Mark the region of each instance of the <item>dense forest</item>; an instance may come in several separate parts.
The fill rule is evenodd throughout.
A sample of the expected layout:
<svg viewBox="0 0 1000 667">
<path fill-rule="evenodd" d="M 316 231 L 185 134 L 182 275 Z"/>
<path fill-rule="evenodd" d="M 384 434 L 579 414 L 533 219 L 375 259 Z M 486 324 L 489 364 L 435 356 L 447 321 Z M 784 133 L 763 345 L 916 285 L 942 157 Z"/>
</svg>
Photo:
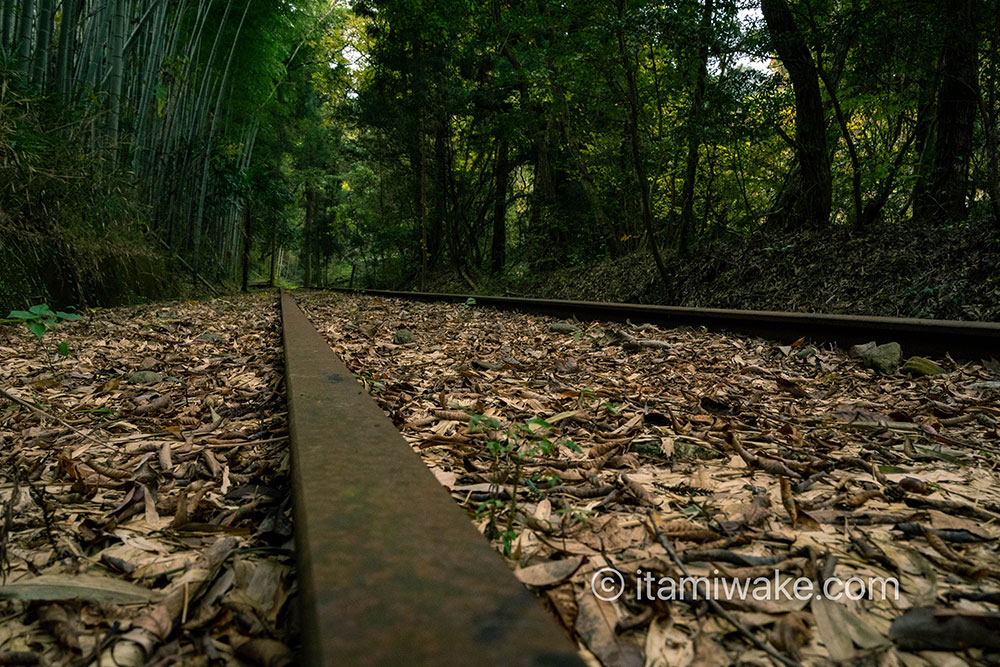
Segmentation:
<svg viewBox="0 0 1000 667">
<path fill-rule="evenodd" d="M 0 297 L 6 306 L 37 297 L 78 305 L 156 297 L 194 284 L 201 290 L 243 284 L 359 285 L 551 293 L 734 305 L 996 318 L 1000 299 L 1000 169 L 997 150 L 999 2 L 988 0 L 894 3 L 847 0 L 508 1 L 318 0 L 2 0 L 0 34 L 3 80 L 0 96 Z"/>
</svg>

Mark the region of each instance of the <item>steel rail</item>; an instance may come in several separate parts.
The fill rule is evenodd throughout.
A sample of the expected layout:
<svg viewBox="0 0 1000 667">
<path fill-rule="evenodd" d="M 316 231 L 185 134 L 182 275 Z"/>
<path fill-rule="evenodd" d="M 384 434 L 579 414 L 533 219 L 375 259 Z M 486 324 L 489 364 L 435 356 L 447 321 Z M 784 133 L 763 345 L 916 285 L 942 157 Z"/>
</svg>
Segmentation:
<svg viewBox="0 0 1000 667">
<path fill-rule="evenodd" d="M 304 664 L 319 666 L 350 665 L 465 667 L 471 665 L 530 667 L 584 665 L 573 644 L 536 598 L 519 583 L 502 560 L 429 470 L 301 311 L 287 291 L 282 293 L 281 302 L 291 443 L 294 518 L 302 623 Z"/>
<path fill-rule="evenodd" d="M 670 327 L 697 326 L 763 337 L 785 342 L 792 342 L 803 336 L 812 341 L 834 343 L 845 347 L 871 341 L 882 343 L 893 341 L 900 343 L 906 354 L 952 355 L 955 359 L 1000 358 L 1000 323 L 808 313 L 702 308 L 512 297 L 337 288 L 330 288 L 331 291 L 425 301 L 464 302 L 474 298 L 475 304 L 532 313 L 591 320 L 646 322 Z"/>
</svg>

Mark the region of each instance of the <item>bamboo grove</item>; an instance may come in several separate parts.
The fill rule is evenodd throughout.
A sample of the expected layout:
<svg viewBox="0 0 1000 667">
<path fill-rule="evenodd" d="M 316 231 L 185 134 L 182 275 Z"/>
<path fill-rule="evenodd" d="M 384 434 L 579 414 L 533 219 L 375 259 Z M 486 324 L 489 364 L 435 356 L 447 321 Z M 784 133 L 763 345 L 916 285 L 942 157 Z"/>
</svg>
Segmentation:
<svg viewBox="0 0 1000 667">
<path fill-rule="evenodd" d="M 141 202 L 143 210 L 134 219 L 146 242 L 167 250 L 176 267 L 204 280 L 248 273 L 253 236 L 261 240 L 273 273 L 288 239 L 286 210 L 295 187 L 280 175 L 281 150 L 273 145 L 274 135 L 261 124 L 271 125 L 272 115 L 287 113 L 289 75 L 331 14 L 330 2 L 264 0 L 1 0 L 0 45 L 4 69 L 4 91 L 9 100 L 49 110 L 49 121 L 27 142 L 23 126 L 13 122 L 6 137 L 11 160 L 24 167 L 12 179 L 11 192 L 58 169 L 60 165 L 29 165 L 33 144 L 77 144 L 85 156 L 86 172 L 119 175 L 104 188 L 105 200 L 126 189 L 129 202 Z M 44 228 L 46 216 L 10 200 L 4 201 L 7 215 L 40 218 L 34 222 Z M 80 222 L 99 217 L 94 207 L 80 206 L 73 224 L 87 228 L 116 221 Z M 85 176 L 60 174 L 67 181 Z"/>
</svg>

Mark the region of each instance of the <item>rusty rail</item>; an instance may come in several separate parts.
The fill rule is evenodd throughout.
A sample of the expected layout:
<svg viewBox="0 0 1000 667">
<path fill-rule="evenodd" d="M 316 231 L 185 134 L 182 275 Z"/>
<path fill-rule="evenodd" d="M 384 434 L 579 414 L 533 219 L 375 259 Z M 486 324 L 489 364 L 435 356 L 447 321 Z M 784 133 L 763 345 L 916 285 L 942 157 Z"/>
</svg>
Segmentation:
<svg viewBox="0 0 1000 667">
<path fill-rule="evenodd" d="M 702 326 L 715 330 L 725 330 L 789 342 L 804 336 L 813 341 L 834 343 L 845 347 L 873 340 L 880 342 L 899 341 L 907 354 L 951 355 L 963 359 L 1000 357 L 1000 323 L 787 312 L 741 310 L 540 299 L 530 298 L 330 288 L 334 291 L 425 301 L 463 302 L 474 299 L 477 304 L 540 314 L 598 320 L 647 322 L 667 326 Z"/>
<path fill-rule="evenodd" d="M 431 665 L 442 667 L 476 665 L 551 667 L 583 664 L 568 637 L 534 597 L 515 579 L 500 557 L 475 528 L 304 315 L 286 291 L 281 299 L 292 454 L 293 494 L 305 664 L 366 666 Z"/>
</svg>

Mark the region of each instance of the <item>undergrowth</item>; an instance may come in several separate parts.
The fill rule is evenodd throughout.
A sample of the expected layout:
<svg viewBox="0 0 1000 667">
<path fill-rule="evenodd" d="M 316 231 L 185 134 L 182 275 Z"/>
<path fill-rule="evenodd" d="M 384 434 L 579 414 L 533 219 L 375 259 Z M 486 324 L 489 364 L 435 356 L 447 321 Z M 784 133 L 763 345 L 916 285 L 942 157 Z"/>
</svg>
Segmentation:
<svg viewBox="0 0 1000 667">
<path fill-rule="evenodd" d="M 816 231 L 761 231 L 749 236 L 735 235 L 700 246 L 687 256 L 665 253 L 669 282 L 664 286 L 647 251 L 621 258 L 597 260 L 586 265 L 563 266 L 544 272 L 509 270 L 505 276 L 475 276 L 478 293 L 687 306 L 989 321 L 1000 320 L 1000 224 L 987 220 L 940 225 L 880 225 L 860 233 L 844 225 Z M 427 291 L 471 292 L 469 284 L 455 272 L 441 271 L 428 282 Z M 392 287 L 412 288 L 412 284 L 396 284 Z"/>
<path fill-rule="evenodd" d="M 17 88 L 12 78 L 0 77 L 0 267 L 0 309 L 7 311 L 43 301 L 59 306 L 121 303 L 165 296 L 174 292 L 164 256 L 155 250 L 145 231 L 148 213 L 131 187 L 127 171 L 115 165 L 115 155 L 104 138 L 90 133 L 93 119 Z"/>
</svg>

